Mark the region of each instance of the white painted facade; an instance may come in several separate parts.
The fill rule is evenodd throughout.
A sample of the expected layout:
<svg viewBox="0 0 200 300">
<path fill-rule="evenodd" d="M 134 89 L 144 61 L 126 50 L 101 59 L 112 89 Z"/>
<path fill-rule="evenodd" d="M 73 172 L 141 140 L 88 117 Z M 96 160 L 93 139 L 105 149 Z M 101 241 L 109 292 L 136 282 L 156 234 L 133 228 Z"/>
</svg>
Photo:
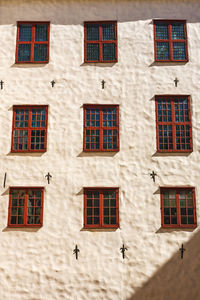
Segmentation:
<svg viewBox="0 0 200 300">
<path fill-rule="evenodd" d="M 154 0 L 150 1 L 102 0 L 95 1 L 91 0 L 0 0 L 0 80 L 4 80 L 4 87 L 0 92 L 0 163 L 1 167 L 0 182 L 1 188 L 0 215 L 0 300 L 53 300 L 57 299 L 84 300 L 123 300 L 200 299 L 200 294 L 198 286 L 200 253 L 199 233 L 200 207 L 200 166 L 199 162 L 200 140 L 200 46 L 200 2 L 196 0 Z M 156 154 L 155 94 L 191 95 L 191 106 L 193 145 L 193 152 L 189 154 Z M 84 103 L 103 104 L 119 104 L 120 151 L 114 154 L 104 153 L 83 153 L 83 107 Z M 10 152 L 11 142 L 13 105 L 20 104 L 49 104 L 48 122 L 47 151 L 42 154 L 19 154 Z M 193 230 L 173 230 L 161 229 L 160 199 L 159 186 L 194 186 L 196 193 L 197 228 Z M 119 218 L 120 228 L 116 230 L 83 230 L 83 187 L 119 187 Z M 187 20 L 189 63 L 154 63 L 153 18 Z M 7 227 L 9 192 L 9 186 L 44 186 L 45 190 L 44 197 L 43 226 L 39 229 Z M 117 20 L 118 30 L 118 63 L 84 64 L 83 44 L 84 36 L 83 25 L 85 21 Z M 15 64 L 16 37 L 17 21 L 50 21 L 50 59 L 48 64 Z M 128 248 L 124 261 L 119 250 L 123 243 Z M 183 260 L 180 260 L 179 249 L 182 243 L 186 249 Z M 76 243 L 80 250 L 78 261 L 72 253 Z M 149 174 L 153 169 L 158 175 L 154 184 Z M 53 178 L 48 186 L 45 176 L 48 171 Z M 6 188 L 3 188 L 4 173 L 7 172 Z M 100 88 L 102 78 L 106 81 L 105 89 Z M 173 86 L 175 77 L 179 79 L 178 87 Z M 54 89 L 49 82 L 54 79 L 56 83 Z"/>
</svg>

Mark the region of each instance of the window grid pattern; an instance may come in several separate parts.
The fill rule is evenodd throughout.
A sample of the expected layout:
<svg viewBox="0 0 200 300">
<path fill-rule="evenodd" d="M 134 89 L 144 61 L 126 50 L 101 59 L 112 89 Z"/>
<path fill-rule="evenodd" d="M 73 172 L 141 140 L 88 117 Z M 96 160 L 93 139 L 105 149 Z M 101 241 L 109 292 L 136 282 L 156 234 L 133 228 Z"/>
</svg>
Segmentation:
<svg viewBox="0 0 200 300">
<path fill-rule="evenodd" d="M 35 227 L 42 226 L 43 210 L 43 188 L 10 188 L 9 210 L 8 219 L 8 226 L 11 227 L 25 227 L 23 226 L 31 227 Z"/>
<path fill-rule="evenodd" d="M 84 130 L 83 137 L 84 135 L 83 150 L 86 151 L 119 151 L 119 111 L 118 106 L 114 105 L 110 106 L 111 105 L 84 105 Z"/>
<path fill-rule="evenodd" d="M 175 151 L 182 152 L 192 152 L 192 132 L 190 110 L 190 102 L 188 96 L 156 96 L 156 112 L 157 134 L 157 147 L 158 151 L 165 152 Z"/>
<path fill-rule="evenodd" d="M 47 133 L 47 106 L 39 106 L 35 107 L 30 106 L 26 107 L 14 106 L 13 113 L 13 127 L 12 142 L 11 151 L 14 152 L 29 152 L 27 151 L 33 152 L 37 151 L 42 152 L 46 151 Z"/>
<path fill-rule="evenodd" d="M 21 63 L 47 63 L 49 58 L 49 23 L 47 22 L 41 22 L 37 23 L 31 22 L 18 22 L 17 34 L 16 51 L 16 63 L 20 62 Z"/>
<path fill-rule="evenodd" d="M 179 62 L 188 60 L 187 45 L 186 26 L 186 22 L 184 21 L 160 21 L 156 20 L 155 22 L 154 20 L 154 36 L 155 42 L 154 40 L 155 48 L 155 60 L 158 61 L 175 61 Z"/>
<path fill-rule="evenodd" d="M 162 227 L 196 227 L 196 218 L 195 197 L 194 188 L 161 188 L 161 201 L 162 223 Z"/>
<path fill-rule="evenodd" d="M 104 227 L 112 228 L 116 228 L 119 226 L 118 207 L 118 188 L 84 188 L 84 227 L 93 228 L 106 228 Z"/>
<path fill-rule="evenodd" d="M 85 62 L 116 62 L 117 60 L 117 22 L 115 21 L 109 21 L 105 22 L 85 22 L 85 26 L 84 35 L 85 35 L 84 40 L 85 58 Z"/>
</svg>

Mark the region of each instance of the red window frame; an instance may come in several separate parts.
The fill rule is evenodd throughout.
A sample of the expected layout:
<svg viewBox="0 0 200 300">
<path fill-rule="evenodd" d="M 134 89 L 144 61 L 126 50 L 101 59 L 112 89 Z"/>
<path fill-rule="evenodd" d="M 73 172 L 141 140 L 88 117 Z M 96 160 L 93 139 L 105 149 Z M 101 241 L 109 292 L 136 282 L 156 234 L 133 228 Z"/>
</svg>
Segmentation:
<svg viewBox="0 0 200 300">
<path fill-rule="evenodd" d="M 113 62 L 117 62 L 118 60 L 117 41 L 117 21 L 86 21 L 88 22 L 84 22 L 84 62 L 88 63 L 89 62 L 97 62 L 104 63 Z M 115 39 L 113 40 L 103 40 L 102 37 L 102 24 L 114 24 L 115 28 Z M 87 38 L 87 32 L 86 28 L 87 24 L 95 24 L 99 26 L 99 40 L 93 41 L 88 41 Z M 113 60 L 103 60 L 103 43 L 107 43 L 110 44 L 114 43 L 115 45 L 115 59 Z M 93 44 L 91 43 L 98 44 L 99 44 L 99 60 L 88 60 L 87 57 L 87 44 Z"/>
<path fill-rule="evenodd" d="M 43 205 L 44 191 L 44 187 L 10 187 L 9 192 L 9 198 L 8 217 L 8 227 L 41 227 L 43 224 Z M 39 206 L 33 205 L 35 206 L 28 207 L 28 192 L 31 191 L 40 191 L 41 193 L 41 205 Z M 12 194 L 13 190 L 24 190 L 25 192 L 24 201 L 24 205 L 19 206 L 19 199 L 16 201 L 18 201 L 17 206 L 12 207 Z M 33 208 L 34 210 L 34 214 L 32 215 L 33 214 L 29 215 L 34 218 L 34 216 L 38 216 L 35 213 L 35 208 L 40 208 L 40 218 L 40 223 L 38 224 L 28 224 L 27 221 L 28 212 L 28 208 Z M 12 224 L 11 221 L 11 216 L 18 216 L 18 213 L 20 208 L 22 208 L 25 210 L 24 211 L 23 215 L 19 214 L 22 216 L 23 216 L 23 224 Z M 12 214 L 12 208 L 17 208 L 17 214 L 13 215 Z M 34 203 L 36 203 L 35 200 L 36 200 L 34 197 Z"/>
<path fill-rule="evenodd" d="M 17 29 L 16 48 L 16 56 L 15 63 L 21 63 L 19 64 L 28 63 L 32 63 L 36 64 L 47 63 L 49 62 L 49 49 L 50 31 L 50 24 L 49 20 L 48 22 L 42 21 L 44 22 L 38 21 L 40 22 L 34 21 L 35 22 L 29 21 L 18 21 L 17 24 Z M 47 46 L 47 59 L 44 61 L 34 61 L 34 45 L 37 44 L 46 44 Z M 28 24 L 32 25 L 32 28 L 31 41 L 19 41 L 19 28 L 21 24 Z M 47 40 L 48 41 L 35 41 L 35 25 L 39 25 L 37 24 L 44 24 L 48 25 Z M 20 44 L 30 44 L 31 46 L 30 57 L 30 61 L 18 61 L 18 48 Z"/>
<path fill-rule="evenodd" d="M 91 188 L 86 188 L 85 186 L 84 191 L 84 228 L 118 228 L 119 226 L 119 188 L 115 188 L 111 187 L 112 188 L 106 187 L 107 188 L 103 187 L 96 188 L 98 187 Z M 103 211 L 104 207 L 103 200 L 103 192 L 115 192 L 116 198 L 115 197 L 116 203 L 116 212 L 116 216 L 115 214 L 116 220 L 116 224 L 104 224 L 103 219 L 104 215 Z M 99 224 L 87 224 L 87 192 L 99 192 L 99 216 Z M 110 210 L 112 207 L 110 204 L 109 209 L 109 219 L 111 216 Z M 94 206 L 91 207 L 94 209 Z M 110 202 L 110 197 L 109 200 Z"/>
<path fill-rule="evenodd" d="M 184 228 L 195 228 L 197 227 L 196 214 L 196 209 L 195 192 L 195 188 L 193 187 L 162 187 L 160 188 L 161 206 L 161 224 L 163 228 L 177 228 L 175 227 Z M 164 204 L 163 193 L 164 191 L 168 191 L 170 190 L 174 190 L 176 195 L 176 209 L 177 213 L 176 215 L 177 219 L 177 223 L 175 224 L 165 224 L 164 221 Z M 180 196 L 179 196 L 181 191 L 189 191 L 189 189 L 192 193 L 192 200 L 193 206 L 189 208 L 193 210 L 194 222 L 194 224 L 181 224 L 181 213 Z M 184 217 L 186 217 L 188 219 L 189 214 L 187 212 L 186 215 L 184 213 Z M 187 204 L 186 205 L 186 212 L 188 208 Z M 170 206 L 171 209 L 173 206 L 171 207 L 171 203 Z M 187 203 L 187 200 L 186 201 L 185 203 Z M 171 212 L 170 215 L 171 217 Z"/>
<path fill-rule="evenodd" d="M 119 105 L 102 105 L 88 104 L 84 104 L 83 107 L 83 125 L 84 123 L 83 130 L 83 151 L 92 152 L 118 152 L 119 150 Z M 103 149 L 103 130 L 116 130 L 117 132 L 117 147 L 114 149 Z M 99 149 L 87 149 L 86 146 L 86 130 L 99 130 Z M 111 108 L 115 108 L 116 110 L 116 126 L 103 126 L 103 109 L 108 109 Z M 99 109 L 100 118 L 99 121 L 99 126 L 86 126 L 86 110 L 89 109 Z"/>
<path fill-rule="evenodd" d="M 168 20 L 162 19 L 164 20 L 159 19 L 161 20 L 153 20 L 154 32 L 154 53 L 155 61 L 158 62 L 187 62 L 188 60 L 188 48 L 187 37 L 186 20 Z M 169 57 L 168 61 L 166 58 L 165 60 L 157 59 L 157 54 L 156 56 L 157 50 L 156 42 L 161 42 L 170 44 L 169 45 Z M 184 24 L 185 39 L 173 40 L 172 39 L 172 31 L 171 27 L 172 23 L 180 23 Z M 180 42 L 185 43 L 185 59 L 181 60 L 173 59 L 173 42 L 177 42 L 178 43 Z M 168 28 L 169 38 L 167 39 L 156 39 L 156 24 L 158 24 L 159 23 L 166 23 L 168 24 Z"/>
<path fill-rule="evenodd" d="M 13 114 L 12 133 L 11 148 L 11 152 L 36 152 L 46 152 L 47 148 L 47 132 L 48 112 L 48 105 L 14 105 L 13 108 Z M 19 130 L 28 131 L 27 148 L 28 149 L 21 149 L 23 150 L 15 149 L 14 148 L 14 132 L 15 130 Z M 34 130 L 43 130 L 45 131 L 44 142 L 44 149 L 31 149 L 31 131 Z M 35 109 L 45 109 L 46 113 L 45 114 L 46 118 L 45 119 L 45 127 L 31 127 L 32 115 L 32 110 Z M 29 111 L 28 126 L 29 127 L 15 127 L 15 122 L 16 110 L 18 109 L 26 109 Z"/>
<path fill-rule="evenodd" d="M 155 97 L 155 101 L 156 121 L 156 128 L 157 148 L 157 152 L 193 152 L 192 133 L 191 110 L 190 107 L 190 96 L 188 95 L 156 95 Z M 176 127 L 177 125 L 181 126 L 182 125 L 188 125 L 190 129 L 190 137 L 189 135 L 190 141 L 190 149 L 176 149 L 177 145 L 176 140 Z M 160 149 L 159 146 L 159 125 L 172 125 L 172 129 L 173 149 Z M 180 100 L 186 99 L 187 97 L 188 103 L 188 115 L 189 121 L 180 122 L 175 122 L 175 100 L 179 99 Z M 171 113 L 172 121 L 170 122 L 166 121 L 166 122 L 158 120 L 158 100 L 167 100 L 171 102 Z"/>
</svg>

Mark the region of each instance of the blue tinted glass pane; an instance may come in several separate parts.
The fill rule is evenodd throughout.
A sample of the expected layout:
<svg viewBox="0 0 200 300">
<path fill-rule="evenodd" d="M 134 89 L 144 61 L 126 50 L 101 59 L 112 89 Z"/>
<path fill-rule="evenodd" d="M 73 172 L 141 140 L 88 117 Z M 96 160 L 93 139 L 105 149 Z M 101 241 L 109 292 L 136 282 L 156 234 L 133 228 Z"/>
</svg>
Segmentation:
<svg viewBox="0 0 200 300">
<path fill-rule="evenodd" d="M 168 39 L 168 24 L 160 23 L 161 24 L 156 24 L 156 39 Z"/>
<path fill-rule="evenodd" d="M 87 60 L 90 61 L 98 61 L 99 59 L 99 44 L 87 44 Z"/>
<path fill-rule="evenodd" d="M 31 45 L 29 44 L 19 44 L 18 47 L 18 61 L 30 61 L 30 57 Z"/>
<path fill-rule="evenodd" d="M 31 41 L 32 27 L 32 25 L 28 24 L 22 24 L 24 25 L 19 25 L 19 41 Z"/>
<path fill-rule="evenodd" d="M 184 24 L 176 23 L 174 24 L 172 24 L 172 39 L 174 40 L 181 39 L 185 39 Z"/>
<path fill-rule="evenodd" d="M 86 27 L 87 41 L 95 41 L 99 40 L 99 25 L 97 24 L 87 24 Z"/>
<path fill-rule="evenodd" d="M 46 24 L 42 24 L 40 25 L 36 25 L 35 28 L 35 41 L 47 41 L 47 39 L 48 25 Z"/>
<path fill-rule="evenodd" d="M 47 45 L 45 44 L 35 44 L 34 47 L 34 61 L 46 61 L 47 59 Z"/>
<path fill-rule="evenodd" d="M 115 44 L 113 43 L 104 43 L 103 46 L 103 61 L 114 60 L 116 59 L 115 52 Z"/>
<path fill-rule="evenodd" d="M 115 25 L 113 24 L 103 24 L 102 27 L 102 39 L 105 40 L 115 40 Z"/>
<path fill-rule="evenodd" d="M 179 42 L 181 43 L 176 42 L 178 43 L 173 43 L 173 59 L 176 60 L 185 60 L 186 58 L 185 47 L 185 43 Z"/>
<path fill-rule="evenodd" d="M 156 51 L 157 59 L 160 60 L 169 60 L 169 44 L 164 42 L 158 42 L 156 43 L 157 45 L 157 53 Z"/>
</svg>

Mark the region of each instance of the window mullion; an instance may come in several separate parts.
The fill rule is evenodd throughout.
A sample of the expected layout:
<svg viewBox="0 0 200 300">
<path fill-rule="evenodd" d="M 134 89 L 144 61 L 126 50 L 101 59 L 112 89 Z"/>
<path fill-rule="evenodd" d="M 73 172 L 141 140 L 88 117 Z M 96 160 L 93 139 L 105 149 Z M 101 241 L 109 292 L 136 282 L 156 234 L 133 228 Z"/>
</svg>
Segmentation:
<svg viewBox="0 0 200 300">
<path fill-rule="evenodd" d="M 103 42 L 102 28 L 102 24 L 100 24 L 99 27 L 99 59 L 102 63 L 103 59 L 103 55 L 102 54 L 103 50 L 102 49 L 103 45 L 102 40 Z"/>
<path fill-rule="evenodd" d="M 103 193 L 101 190 L 99 193 L 99 198 L 100 196 L 99 201 L 99 207 L 100 205 L 99 210 L 99 221 L 100 227 L 103 227 Z"/>
<path fill-rule="evenodd" d="M 175 109 L 174 107 L 175 103 L 173 98 L 171 101 L 172 118 L 172 124 L 171 122 L 172 126 L 172 130 L 173 146 L 173 150 L 176 150 L 176 130 L 175 115 Z"/>
<path fill-rule="evenodd" d="M 25 189 L 25 193 L 24 206 L 24 225 L 27 225 L 27 221 L 28 209 L 28 191 L 29 190 Z"/>
<path fill-rule="evenodd" d="M 181 226 L 181 220 L 180 222 L 181 217 L 179 216 L 181 215 L 180 210 L 180 203 L 179 190 L 176 190 L 176 199 L 177 213 L 177 225 L 180 226 Z"/>
<path fill-rule="evenodd" d="M 34 48 L 35 34 L 35 24 L 33 24 L 32 27 L 31 43 L 31 54 L 30 61 L 33 62 L 34 62 Z"/>
<path fill-rule="evenodd" d="M 100 141 L 100 149 L 102 152 L 103 148 L 103 109 L 100 108 L 99 110 L 100 116 L 100 125 L 99 129 Z"/>
<path fill-rule="evenodd" d="M 29 108 L 29 112 L 28 125 L 28 136 L 27 147 L 28 151 L 31 150 L 31 146 L 30 148 L 31 144 L 31 126 L 32 114 L 32 110 L 33 109 Z"/>
<path fill-rule="evenodd" d="M 173 51 L 172 36 L 172 29 L 171 24 L 168 24 L 169 38 L 169 55 L 171 62 L 173 59 Z"/>
</svg>

